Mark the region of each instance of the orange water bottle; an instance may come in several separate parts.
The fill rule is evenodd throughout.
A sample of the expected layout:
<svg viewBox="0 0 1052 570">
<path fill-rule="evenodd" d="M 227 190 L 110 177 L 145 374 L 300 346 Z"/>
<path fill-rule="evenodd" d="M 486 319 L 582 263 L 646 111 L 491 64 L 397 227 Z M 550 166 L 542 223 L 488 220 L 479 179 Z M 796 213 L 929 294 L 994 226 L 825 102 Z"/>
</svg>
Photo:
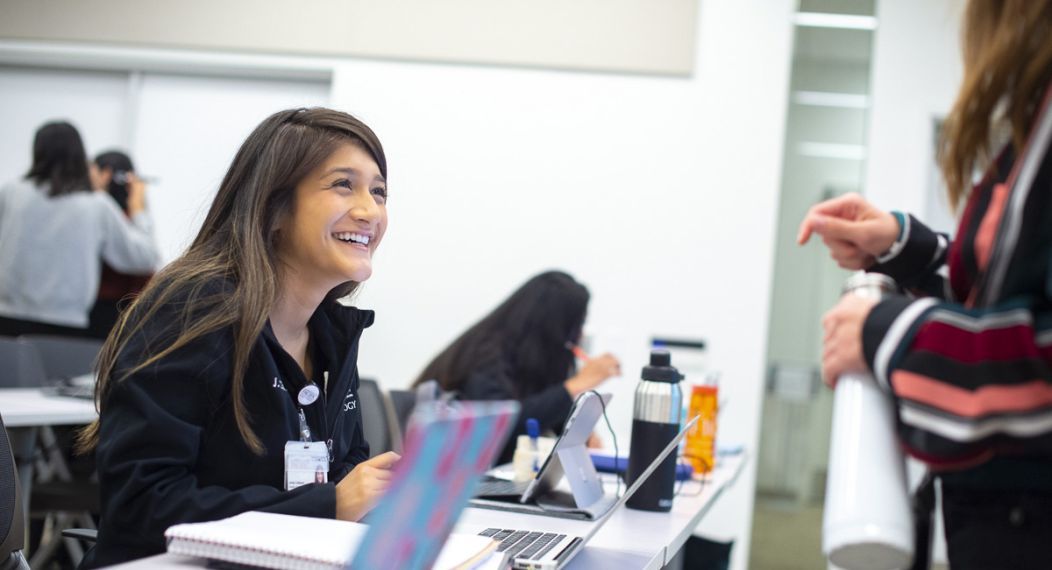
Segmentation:
<svg viewBox="0 0 1052 570">
<path fill-rule="evenodd" d="M 689 404 L 688 421 L 697 416 L 701 418 L 686 435 L 685 456 L 693 466 L 695 473 L 708 473 L 712 471 L 715 465 L 715 452 L 718 409 L 718 385 L 714 382 L 707 382 L 706 384 L 693 386 Z"/>
</svg>

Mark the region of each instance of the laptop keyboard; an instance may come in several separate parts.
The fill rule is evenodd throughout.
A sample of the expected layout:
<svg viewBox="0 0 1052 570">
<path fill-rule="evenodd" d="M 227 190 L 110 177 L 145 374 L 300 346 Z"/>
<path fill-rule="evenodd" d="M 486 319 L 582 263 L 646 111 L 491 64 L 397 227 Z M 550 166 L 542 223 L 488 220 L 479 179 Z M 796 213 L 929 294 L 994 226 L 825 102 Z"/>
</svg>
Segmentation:
<svg viewBox="0 0 1052 570">
<path fill-rule="evenodd" d="M 529 482 L 517 482 L 494 478 L 486 477 L 479 482 L 474 492 L 474 496 L 478 497 L 495 496 L 515 496 L 520 495 L 525 491 L 528 486 Z"/>
<path fill-rule="evenodd" d="M 482 536 L 490 537 L 499 542 L 497 550 L 508 554 L 510 559 L 522 558 L 534 560 L 539 560 L 566 536 L 565 534 L 535 532 L 507 529 L 489 528 L 479 533 Z"/>
</svg>

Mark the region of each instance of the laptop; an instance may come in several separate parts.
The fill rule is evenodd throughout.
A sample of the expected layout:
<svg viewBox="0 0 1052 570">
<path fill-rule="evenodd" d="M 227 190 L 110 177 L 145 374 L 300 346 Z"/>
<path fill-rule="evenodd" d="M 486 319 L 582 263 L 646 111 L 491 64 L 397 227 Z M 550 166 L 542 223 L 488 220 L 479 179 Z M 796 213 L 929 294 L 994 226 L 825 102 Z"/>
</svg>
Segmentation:
<svg viewBox="0 0 1052 570">
<path fill-rule="evenodd" d="M 94 373 L 79 375 L 60 379 L 53 387 L 54 393 L 61 396 L 92 400 L 94 400 L 96 379 Z"/>
<path fill-rule="evenodd" d="M 596 519 L 612 506 L 614 499 L 604 499 L 602 485 L 586 444 L 613 395 L 587 392 L 577 398 L 562 431 L 553 448 L 533 479 L 526 481 L 511 481 L 493 478 L 484 479 L 476 489 L 472 506 L 520 512 L 551 514 L 555 511 L 574 518 Z M 572 491 L 568 494 L 554 489 L 566 475 Z"/>
<path fill-rule="evenodd" d="M 577 555 L 611 517 L 641 486 L 657 468 L 662 461 L 676 448 L 685 435 L 699 420 L 695 417 L 683 427 L 677 435 L 662 451 L 607 512 L 598 519 L 584 537 L 569 536 L 556 532 L 550 532 L 542 528 L 520 529 L 510 529 L 488 528 L 478 534 L 499 540 L 498 552 L 502 552 L 509 558 L 512 568 L 516 570 L 555 570 L 563 568 Z"/>
</svg>

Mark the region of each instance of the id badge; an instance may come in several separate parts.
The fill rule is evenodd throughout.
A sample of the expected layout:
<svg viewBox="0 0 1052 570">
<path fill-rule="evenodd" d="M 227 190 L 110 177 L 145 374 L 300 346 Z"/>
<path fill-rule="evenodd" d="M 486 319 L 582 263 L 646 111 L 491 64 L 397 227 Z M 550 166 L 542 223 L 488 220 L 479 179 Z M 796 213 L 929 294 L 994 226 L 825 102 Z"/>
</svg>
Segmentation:
<svg viewBox="0 0 1052 570">
<path fill-rule="evenodd" d="M 328 450 L 324 442 L 314 442 L 288 441 L 285 447 L 285 490 L 291 490 L 303 485 L 313 483 L 328 483 Z"/>
</svg>

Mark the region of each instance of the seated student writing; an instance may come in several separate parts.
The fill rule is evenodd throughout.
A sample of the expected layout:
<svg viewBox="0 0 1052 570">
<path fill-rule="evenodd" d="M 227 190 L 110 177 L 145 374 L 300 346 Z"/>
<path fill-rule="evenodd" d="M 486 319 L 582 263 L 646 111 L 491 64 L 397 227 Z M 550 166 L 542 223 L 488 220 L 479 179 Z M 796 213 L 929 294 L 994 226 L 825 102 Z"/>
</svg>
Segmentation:
<svg viewBox="0 0 1052 570">
<path fill-rule="evenodd" d="M 357 359 L 359 335 L 373 322 L 373 313 L 337 303 L 372 274 L 371 258 L 386 230 L 386 160 L 379 140 L 367 126 L 346 113 L 316 108 L 282 111 L 268 118 L 253 131 L 235 156 L 200 231 L 186 253 L 159 272 L 121 318 L 100 354 L 97 394 L 101 418 L 82 435 L 83 448 L 96 449 L 102 504 L 98 543 L 85 559 L 84 567 L 106 565 L 165 551 L 164 531 L 172 524 L 220 519 L 251 510 L 351 520 L 360 520 L 387 486 L 397 454 L 385 453 L 370 460 L 359 409 Z M 285 443 L 300 441 L 302 434 L 328 450 L 328 483 L 308 483 L 286 491 Z"/>
<path fill-rule="evenodd" d="M 580 370 L 576 370 L 573 349 L 580 340 L 590 295 L 587 289 L 563 271 L 548 271 L 530 279 L 488 315 L 465 332 L 430 362 L 415 382 L 414 387 L 434 378 L 443 390 L 457 393 L 458 398 L 466 400 L 490 400 L 513 399 L 521 402 L 521 412 L 516 427 L 498 462 L 511 461 L 518 434 L 525 434 L 525 418 L 537 418 L 542 430 L 559 431 L 577 396 L 596 387 L 607 379 L 620 374 L 620 363 L 608 353 L 586 360 Z"/>
</svg>

